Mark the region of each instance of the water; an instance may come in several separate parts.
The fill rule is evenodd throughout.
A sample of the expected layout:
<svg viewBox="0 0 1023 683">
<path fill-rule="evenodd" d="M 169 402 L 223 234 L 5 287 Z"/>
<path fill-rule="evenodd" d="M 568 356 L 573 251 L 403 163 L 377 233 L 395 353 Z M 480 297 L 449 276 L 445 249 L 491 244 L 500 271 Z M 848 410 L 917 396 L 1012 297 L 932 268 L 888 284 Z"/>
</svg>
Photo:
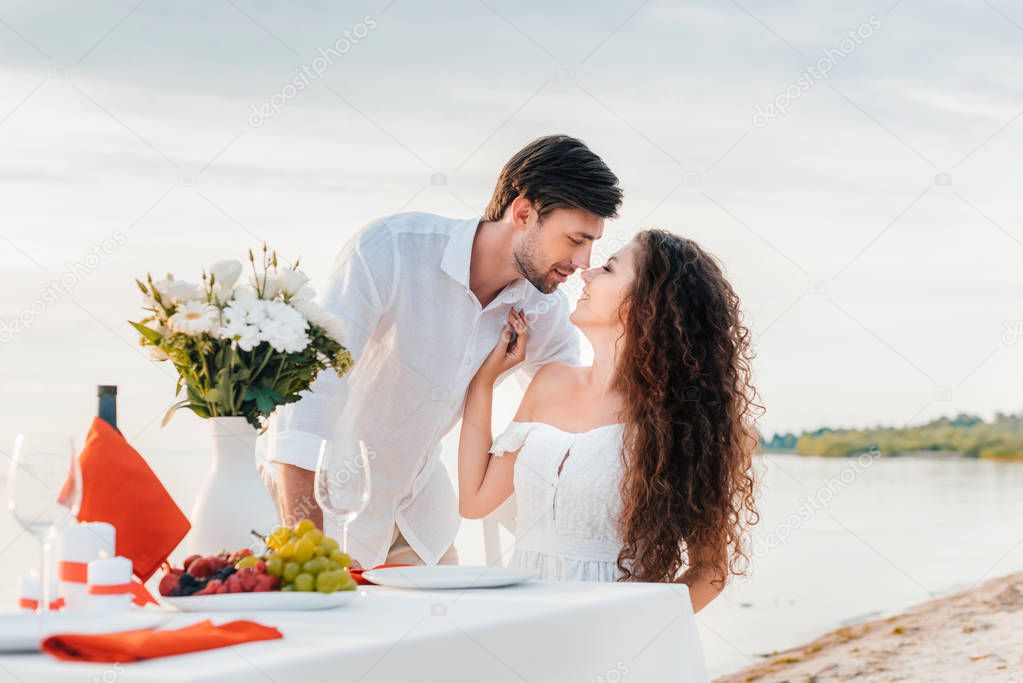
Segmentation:
<svg viewBox="0 0 1023 683">
<path fill-rule="evenodd" d="M 728 672 L 759 660 L 758 655 L 799 644 L 841 625 L 901 610 L 941 594 L 968 588 L 983 580 L 1023 569 L 1023 468 L 1022 464 L 959 459 L 893 458 L 871 461 L 857 473 L 854 460 L 771 454 L 760 459 L 765 484 L 761 502 L 762 518 L 757 537 L 792 529 L 787 539 L 754 560 L 750 578 L 738 580 L 700 614 L 702 640 L 712 675 Z M 804 511 L 798 520 L 789 516 Z M 817 510 L 807 499 L 818 502 Z"/>
<path fill-rule="evenodd" d="M 762 472 L 761 521 L 756 535 L 764 549 L 771 533 L 788 536 L 754 558 L 751 576 L 736 581 L 699 615 L 703 643 L 711 675 L 726 673 L 758 660 L 758 655 L 796 645 L 843 624 L 900 610 L 940 594 L 971 586 L 981 580 L 1023 569 L 1023 464 L 952 459 L 899 458 L 863 461 L 774 454 L 757 459 Z M 0 516 L 0 605 L 13 604 L 16 577 L 37 565 L 37 544 L 4 512 Z M 166 451 L 152 451 L 147 458 L 182 508 L 188 511 L 194 498 L 198 471 L 206 466 L 204 452 Z M 463 563 L 484 562 L 481 525 L 476 521 L 464 521 L 456 543 Z M 445 465 L 454 471 L 454 433 L 445 442 Z"/>
</svg>

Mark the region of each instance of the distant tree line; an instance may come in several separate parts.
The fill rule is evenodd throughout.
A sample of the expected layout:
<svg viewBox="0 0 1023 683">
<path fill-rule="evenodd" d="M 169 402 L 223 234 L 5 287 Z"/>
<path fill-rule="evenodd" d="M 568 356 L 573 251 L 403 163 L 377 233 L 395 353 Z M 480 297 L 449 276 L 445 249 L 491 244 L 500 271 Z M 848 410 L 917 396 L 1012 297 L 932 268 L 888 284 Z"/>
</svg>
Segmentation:
<svg viewBox="0 0 1023 683">
<path fill-rule="evenodd" d="M 769 440 L 760 434 L 761 447 L 765 450 L 794 452 L 800 454 L 834 456 L 854 456 L 876 447 L 884 456 L 896 455 L 912 452 L 955 452 L 967 457 L 1023 460 L 1023 413 L 1017 415 L 997 413 L 993 421 L 987 422 L 978 416 L 962 413 L 953 418 L 943 417 L 922 425 L 898 428 L 881 426 L 863 429 L 834 429 L 826 427 L 797 434 L 792 433 L 774 434 Z"/>
</svg>

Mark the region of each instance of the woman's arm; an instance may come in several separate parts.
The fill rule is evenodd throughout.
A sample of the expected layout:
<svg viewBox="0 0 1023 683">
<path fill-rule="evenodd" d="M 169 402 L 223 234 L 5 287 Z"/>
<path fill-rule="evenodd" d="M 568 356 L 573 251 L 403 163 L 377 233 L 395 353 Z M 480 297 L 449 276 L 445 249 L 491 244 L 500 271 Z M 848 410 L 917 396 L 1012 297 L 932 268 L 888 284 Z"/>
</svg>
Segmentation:
<svg viewBox="0 0 1023 683">
<path fill-rule="evenodd" d="M 684 572 L 681 582 L 687 584 L 692 605 L 694 612 L 698 612 L 718 596 L 724 588 L 724 582 L 718 577 L 706 572 L 700 575 L 693 576 L 688 572 Z"/>
<path fill-rule="evenodd" d="M 507 454 L 503 457 L 494 457 L 489 452 L 492 442 L 492 406 L 494 386 L 499 376 L 522 361 L 525 354 L 528 330 L 523 313 L 512 310 L 509 314 L 509 328 L 504 331 L 495 348 L 483 363 L 468 387 L 463 413 L 458 456 L 459 510 L 462 517 L 472 519 L 484 517 L 498 507 L 513 491 L 514 454 Z M 515 330 L 517 337 L 512 345 L 510 329 Z"/>
<path fill-rule="evenodd" d="M 690 568 L 684 572 L 679 581 L 688 585 L 692 605 L 694 612 L 698 612 L 718 596 L 723 590 L 729 574 L 728 570 L 727 549 L 719 548 L 705 548 L 693 547 L 689 554 Z"/>
</svg>

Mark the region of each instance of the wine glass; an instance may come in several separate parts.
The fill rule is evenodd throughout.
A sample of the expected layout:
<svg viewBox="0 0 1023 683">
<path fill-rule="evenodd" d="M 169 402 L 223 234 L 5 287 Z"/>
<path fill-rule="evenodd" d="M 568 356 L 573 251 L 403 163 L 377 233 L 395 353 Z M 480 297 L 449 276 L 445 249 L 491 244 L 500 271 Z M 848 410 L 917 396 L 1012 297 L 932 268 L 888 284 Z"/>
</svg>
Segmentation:
<svg viewBox="0 0 1023 683">
<path fill-rule="evenodd" d="M 370 496 L 371 485 L 370 470 L 371 451 L 361 439 L 355 443 L 347 439 L 322 441 L 314 481 L 314 495 L 325 516 L 329 513 L 340 519 L 342 528 L 341 550 L 348 554 L 348 526 L 367 506 Z"/>
<path fill-rule="evenodd" d="M 50 434 L 28 435 L 19 433 L 16 437 L 8 478 L 8 507 L 15 521 L 26 531 L 37 538 L 41 546 L 39 612 L 47 612 L 54 597 L 50 595 L 53 543 L 60 531 L 77 517 L 82 496 L 81 473 L 72 436 Z"/>
</svg>

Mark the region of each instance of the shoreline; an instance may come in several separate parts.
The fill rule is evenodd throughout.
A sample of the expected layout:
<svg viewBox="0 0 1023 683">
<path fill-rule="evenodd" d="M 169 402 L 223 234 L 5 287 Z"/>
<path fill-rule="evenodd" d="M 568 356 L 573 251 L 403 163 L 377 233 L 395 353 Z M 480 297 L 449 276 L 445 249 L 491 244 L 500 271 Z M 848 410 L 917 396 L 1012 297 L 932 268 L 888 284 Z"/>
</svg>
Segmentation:
<svg viewBox="0 0 1023 683">
<path fill-rule="evenodd" d="M 837 628 L 804 645 L 772 653 L 765 661 L 714 679 L 714 683 L 814 682 L 862 680 L 877 681 L 912 681 L 1017 680 L 1023 676 L 1023 571 L 983 582 L 969 589 L 925 602 L 896 615 Z"/>
<path fill-rule="evenodd" d="M 941 451 L 915 450 L 913 451 L 901 451 L 884 454 L 878 457 L 885 459 L 911 458 L 937 460 L 968 460 L 1002 462 L 1012 462 L 1023 463 L 1023 453 L 1016 455 L 983 455 L 973 456 L 957 451 Z M 760 449 L 756 454 L 763 455 L 791 455 L 805 457 L 836 458 L 834 459 L 853 458 L 862 453 L 852 454 L 836 454 L 802 453 L 794 450 L 784 449 Z"/>
</svg>

